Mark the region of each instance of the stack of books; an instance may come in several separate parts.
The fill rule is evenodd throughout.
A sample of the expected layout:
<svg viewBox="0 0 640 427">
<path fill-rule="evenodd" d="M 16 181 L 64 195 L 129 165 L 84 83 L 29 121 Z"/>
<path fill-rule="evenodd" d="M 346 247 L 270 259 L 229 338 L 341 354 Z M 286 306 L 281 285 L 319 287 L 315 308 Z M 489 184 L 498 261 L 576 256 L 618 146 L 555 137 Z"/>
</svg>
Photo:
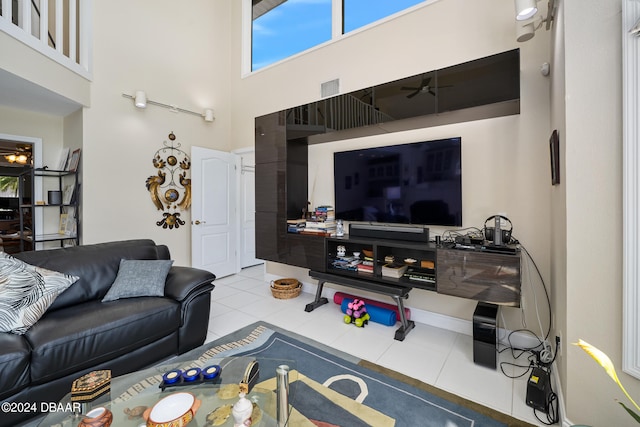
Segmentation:
<svg viewBox="0 0 640 427">
<path fill-rule="evenodd" d="M 381 270 L 382 276 L 386 277 L 397 278 L 401 278 L 406 271 L 408 267 L 406 264 L 397 263 L 393 262 L 395 263 L 390 263 L 383 265 Z"/>
<path fill-rule="evenodd" d="M 358 266 L 358 270 L 359 272 L 372 273 L 374 272 L 374 260 L 372 256 L 370 256 L 365 253 L 364 255 L 364 259 L 360 265 Z M 374 254 L 371 251 L 370 255 Z"/>
<path fill-rule="evenodd" d="M 332 263 L 332 267 L 337 269 L 353 271 L 357 271 L 361 262 L 360 258 L 352 257 L 337 257 Z"/>
<path fill-rule="evenodd" d="M 371 275 L 374 271 L 374 269 L 373 262 L 364 260 L 361 263 L 357 265 L 357 271 L 360 272 L 367 273 L 371 273 Z"/>
<path fill-rule="evenodd" d="M 336 227 L 335 212 L 333 206 L 319 206 L 312 212 L 311 217 L 307 219 L 304 231 L 305 234 L 309 234 L 313 233 L 328 236 L 335 235 L 336 231 Z"/>
<path fill-rule="evenodd" d="M 287 225 L 289 234 L 290 233 L 298 233 L 305 230 L 306 223 L 306 219 L 289 219 L 291 220 L 287 220 Z"/>
</svg>

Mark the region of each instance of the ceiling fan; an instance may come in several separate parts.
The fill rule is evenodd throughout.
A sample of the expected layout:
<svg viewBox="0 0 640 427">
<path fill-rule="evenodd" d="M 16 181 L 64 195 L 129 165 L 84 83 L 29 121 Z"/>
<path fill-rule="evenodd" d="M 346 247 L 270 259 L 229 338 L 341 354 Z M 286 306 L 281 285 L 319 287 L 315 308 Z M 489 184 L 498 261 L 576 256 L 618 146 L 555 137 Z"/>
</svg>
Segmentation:
<svg viewBox="0 0 640 427">
<path fill-rule="evenodd" d="M 434 96 L 436 96 L 435 90 L 446 87 L 450 87 L 453 85 L 439 86 L 430 86 L 431 81 L 432 77 L 423 76 L 420 85 L 417 87 L 410 87 L 404 86 L 399 89 L 404 90 L 409 90 L 413 92 L 406 96 L 410 99 L 421 93 L 428 93 Z"/>
<path fill-rule="evenodd" d="M 24 165 L 31 162 L 32 150 L 31 145 L 25 144 L 16 144 L 12 146 L 8 146 L 0 145 L 0 157 L 2 157 L 11 164 Z"/>
</svg>

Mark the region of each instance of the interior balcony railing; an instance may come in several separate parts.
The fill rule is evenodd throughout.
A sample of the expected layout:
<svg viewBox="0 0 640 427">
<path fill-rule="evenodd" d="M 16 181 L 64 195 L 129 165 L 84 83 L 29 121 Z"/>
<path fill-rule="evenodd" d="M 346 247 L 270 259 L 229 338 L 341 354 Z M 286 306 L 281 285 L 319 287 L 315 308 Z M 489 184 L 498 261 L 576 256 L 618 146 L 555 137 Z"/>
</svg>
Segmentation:
<svg viewBox="0 0 640 427">
<path fill-rule="evenodd" d="M 390 116 L 380 111 L 370 104 L 364 102 L 349 94 L 345 94 L 292 108 L 287 110 L 287 129 L 291 130 L 295 129 L 301 131 L 306 129 L 310 134 L 351 129 L 387 122 L 395 120 Z"/>
<path fill-rule="evenodd" d="M 91 14 L 92 0 L 0 0 L 0 30 L 85 78 L 91 79 L 91 55 L 92 37 Z"/>
</svg>

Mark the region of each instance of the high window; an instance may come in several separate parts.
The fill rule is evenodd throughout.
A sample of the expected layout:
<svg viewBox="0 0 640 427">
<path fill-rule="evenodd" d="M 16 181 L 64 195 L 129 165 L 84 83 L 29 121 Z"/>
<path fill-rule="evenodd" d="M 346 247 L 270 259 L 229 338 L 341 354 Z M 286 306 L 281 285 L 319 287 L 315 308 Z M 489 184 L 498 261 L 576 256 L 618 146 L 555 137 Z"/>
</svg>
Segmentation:
<svg viewBox="0 0 640 427">
<path fill-rule="evenodd" d="M 251 13 L 246 13 L 245 18 L 251 20 L 250 44 L 245 42 L 245 49 L 250 49 L 250 71 L 255 71 L 331 40 L 338 39 L 343 35 L 396 14 L 418 4 L 422 4 L 435 0 L 245 0 L 245 5 L 251 5 Z"/>
<path fill-rule="evenodd" d="M 343 34 L 347 33 L 387 17 L 404 10 L 410 7 L 424 2 L 424 0 L 342 0 L 343 6 Z"/>
</svg>

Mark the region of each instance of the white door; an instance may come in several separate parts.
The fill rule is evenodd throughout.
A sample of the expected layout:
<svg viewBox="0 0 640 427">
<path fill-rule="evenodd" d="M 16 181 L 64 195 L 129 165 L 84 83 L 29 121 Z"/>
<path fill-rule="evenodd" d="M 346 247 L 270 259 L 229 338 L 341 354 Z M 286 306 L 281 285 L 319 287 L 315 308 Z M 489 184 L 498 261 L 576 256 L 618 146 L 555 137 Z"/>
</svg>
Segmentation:
<svg viewBox="0 0 640 427">
<path fill-rule="evenodd" d="M 200 147 L 191 147 L 192 173 L 192 266 L 210 271 L 220 278 L 239 272 L 237 249 L 238 236 L 237 232 L 236 197 L 237 188 L 236 179 L 236 156 L 230 153 L 213 150 Z"/>
<path fill-rule="evenodd" d="M 235 152 L 240 158 L 240 174 L 239 179 L 240 187 L 239 191 L 240 205 L 239 209 L 240 217 L 239 231 L 240 235 L 239 249 L 240 255 L 240 266 L 243 268 L 263 263 L 264 261 L 256 258 L 255 241 L 255 153 L 253 148 L 240 150 Z"/>
</svg>

